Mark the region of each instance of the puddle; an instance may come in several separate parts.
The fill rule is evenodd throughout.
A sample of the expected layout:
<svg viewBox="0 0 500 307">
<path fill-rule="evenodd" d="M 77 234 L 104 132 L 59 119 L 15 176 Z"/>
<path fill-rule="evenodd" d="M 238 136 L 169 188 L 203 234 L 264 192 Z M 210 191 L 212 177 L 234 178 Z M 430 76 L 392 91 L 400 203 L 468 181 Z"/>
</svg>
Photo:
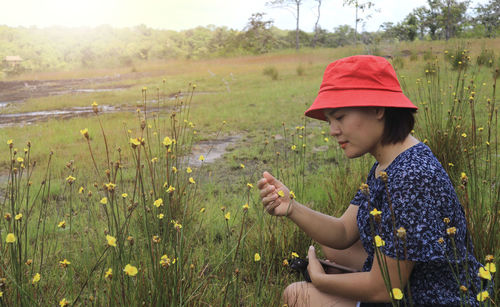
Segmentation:
<svg viewBox="0 0 500 307">
<path fill-rule="evenodd" d="M 90 89 L 72 89 L 61 91 L 51 92 L 50 95 L 61 95 L 75 93 L 97 93 L 114 91 L 118 91 L 128 89 L 124 87 L 118 87 L 116 88 L 110 88 Z"/>
<path fill-rule="evenodd" d="M 207 141 L 202 141 L 192 145 L 192 154 L 188 157 L 189 165 L 192 166 L 198 167 L 202 165 L 202 163 L 212 163 L 216 160 L 222 157 L 222 155 L 226 153 L 226 148 L 230 145 L 235 143 L 243 137 L 240 135 L 236 135 L 219 139 Z M 199 160 L 200 155 L 203 155 L 205 158 L 203 162 Z"/>
</svg>

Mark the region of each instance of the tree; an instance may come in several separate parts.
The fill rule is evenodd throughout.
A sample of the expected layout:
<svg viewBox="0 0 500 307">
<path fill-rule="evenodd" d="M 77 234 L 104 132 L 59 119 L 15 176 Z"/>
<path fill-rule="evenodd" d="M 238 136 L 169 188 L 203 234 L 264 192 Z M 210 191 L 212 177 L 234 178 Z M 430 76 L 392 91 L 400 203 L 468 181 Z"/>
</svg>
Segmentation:
<svg viewBox="0 0 500 307">
<path fill-rule="evenodd" d="M 275 39 L 273 34 L 271 30 L 273 24 L 273 20 L 263 20 L 265 13 L 254 13 L 249 19 L 248 23 L 243 32 L 238 39 L 240 45 L 244 49 L 250 51 L 254 53 L 263 53 L 267 52 L 273 48 Z"/>
<path fill-rule="evenodd" d="M 364 16 L 364 18 L 360 17 L 360 12 L 361 14 L 369 10 L 375 5 L 372 1 L 361 2 L 358 0 L 344 0 L 344 7 L 345 5 L 354 6 L 355 8 L 355 27 L 354 40 L 356 45 L 358 43 L 357 42 L 358 23 L 368 19 L 371 18 L 371 14 Z"/>
<path fill-rule="evenodd" d="M 296 21 L 296 41 L 295 39 L 296 50 L 300 49 L 299 48 L 299 31 L 300 7 L 302 4 L 304 0 L 271 0 L 266 3 L 266 5 L 273 7 L 283 8 L 287 9 L 291 9 L 295 11 L 293 14 L 294 14 Z"/>
<path fill-rule="evenodd" d="M 496 36 L 496 32 L 500 24 L 500 0 L 490 0 L 490 2 L 484 5 L 479 4 L 475 9 L 477 16 L 473 18 L 473 21 L 478 24 L 484 25 L 485 36 L 489 38 Z"/>
<path fill-rule="evenodd" d="M 318 37 L 319 31 L 318 32 L 319 28 L 320 13 L 321 11 L 322 0 L 314 0 L 318 3 L 317 6 L 317 17 L 314 28 L 314 36 L 312 44 L 312 47 L 315 48 Z"/>
</svg>

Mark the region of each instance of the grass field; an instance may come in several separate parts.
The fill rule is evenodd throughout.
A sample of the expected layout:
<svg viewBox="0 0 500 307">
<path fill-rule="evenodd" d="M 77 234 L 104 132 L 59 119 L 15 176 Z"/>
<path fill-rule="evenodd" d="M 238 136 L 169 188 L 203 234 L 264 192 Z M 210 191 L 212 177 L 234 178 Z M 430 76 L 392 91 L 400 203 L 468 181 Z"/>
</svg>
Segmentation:
<svg viewBox="0 0 500 307">
<path fill-rule="evenodd" d="M 132 68 L 41 73 L 19 76 L 17 80 L 56 80 L 120 76 L 106 81 L 99 81 L 97 88 L 125 88 L 118 91 L 70 94 L 34 98 L 11 105 L 1 113 L 60 110 L 71 107 L 90 107 L 94 100 L 98 105 L 96 114 L 63 120 L 56 118 L 30 125 L 0 128 L 0 213 L 2 217 L 0 232 L 0 289 L 2 306 L 41 306 L 63 304 L 106 306 L 123 305 L 225 305 L 263 306 L 279 304 L 282 291 L 287 284 L 300 278 L 290 273 L 284 262 L 294 251 L 303 258 L 311 241 L 288 220 L 271 217 L 263 212 L 255 184 L 265 170 L 275 174 L 295 192 L 299 201 L 313 208 L 332 215 L 340 215 L 365 179 L 373 161 L 370 156 L 348 161 L 328 133 L 327 124 L 303 118 L 303 113 L 315 98 L 326 65 L 341 57 L 369 52 L 391 56 L 406 93 L 419 107 L 415 135 L 431 147 L 449 173 L 466 211 L 478 259 L 483 263 L 486 255 L 500 256 L 498 222 L 500 211 L 498 124 L 494 72 L 500 61 L 497 53 L 492 64 L 478 65 L 476 59 L 484 49 L 499 50 L 500 39 L 490 40 L 409 43 L 396 45 L 291 51 L 263 55 L 193 61 L 147 62 Z M 229 141 L 223 157 L 210 164 L 189 153 L 200 144 L 216 144 L 229 136 L 237 136 L 236 141 Z M 118 106 L 127 111 L 110 113 L 103 112 L 103 106 Z M 496 292 L 489 294 L 497 301 L 499 278 L 494 274 Z M 208 158 L 210 149 L 200 155 Z"/>
</svg>

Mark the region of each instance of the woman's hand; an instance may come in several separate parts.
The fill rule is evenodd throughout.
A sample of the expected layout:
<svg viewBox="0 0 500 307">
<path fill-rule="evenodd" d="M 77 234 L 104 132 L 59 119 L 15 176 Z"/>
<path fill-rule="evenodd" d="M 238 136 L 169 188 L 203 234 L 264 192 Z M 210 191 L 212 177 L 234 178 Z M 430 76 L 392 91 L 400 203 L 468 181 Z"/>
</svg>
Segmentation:
<svg viewBox="0 0 500 307">
<path fill-rule="evenodd" d="M 290 191 L 285 185 L 275 178 L 268 172 L 263 172 L 263 178 L 258 181 L 257 185 L 260 191 L 260 196 L 264 207 L 267 212 L 272 215 L 279 216 L 287 216 L 291 214 L 292 208 L 292 199 L 290 196 Z"/>
<path fill-rule="evenodd" d="M 325 274 L 325 272 L 321 264 L 317 258 L 316 255 L 314 246 L 310 245 L 308 252 L 308 261 L 309 263 L 307 269 L 312 283 L 316 286 L 317 286 L 318 278 L 319 278 L 321 274 Z"/>
</svg>

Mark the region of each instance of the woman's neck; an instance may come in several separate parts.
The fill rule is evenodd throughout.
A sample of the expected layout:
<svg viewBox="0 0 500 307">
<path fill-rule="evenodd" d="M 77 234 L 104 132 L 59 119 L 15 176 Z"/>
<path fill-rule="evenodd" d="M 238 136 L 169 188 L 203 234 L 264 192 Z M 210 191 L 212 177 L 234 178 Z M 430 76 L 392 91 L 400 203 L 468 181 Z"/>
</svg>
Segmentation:
<svg viewBox="0 0 500 307">
<path fill-rule="evenodd" d="M 417 139 L 410 135 L 408 135 L 403 142 L 392 144 L 385 145 L 379 144 L 371 153 L 379 163 L 376 170 L 376 176 L 381 171 L 385 170 L 399 154 L 400 154 L 411 147 L 419 143 Z"/>
</svg>

